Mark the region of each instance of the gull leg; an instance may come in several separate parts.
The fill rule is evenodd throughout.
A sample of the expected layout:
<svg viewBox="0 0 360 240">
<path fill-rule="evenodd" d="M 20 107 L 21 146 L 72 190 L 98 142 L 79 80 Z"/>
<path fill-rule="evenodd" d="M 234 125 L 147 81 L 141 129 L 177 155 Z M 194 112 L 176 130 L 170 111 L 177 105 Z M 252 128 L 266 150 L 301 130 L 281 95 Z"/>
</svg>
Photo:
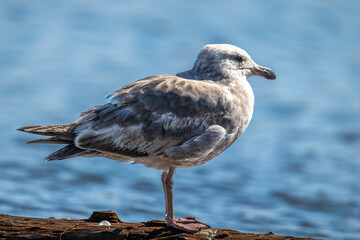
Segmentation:
<svg viewBox="0 0 360 240">
<path fill-rule="evenodd" d="M 210 226 L 206 224 L 196 220 L 194 217 L 180 218 L 174 218 L 173 203 L 173 193 L 172 193 L 174 181 L 173 180 L 173 176 L 175 172 L 175 168 L 170 168 L 168 172 L 164 172 L 162 176 L 163 187 L 164 189 L 165 194 L 166 210 L 165 219 L 167 223 L 167 225 L 187 232 L 196 232 L 200 230 L 202 228 L 210 228 Z"/>
<path fill-rule="evenodd" d="M 164 193 L 165 199 L 165 208 L 166 206 L 165 218 L 167 218 L 168 204 L 166 190 L 166 184 L 165 180 L 168 174 L 168 172 L 166 171 L 164 171 L 161 177 L 161 179 L 163 186 Z"/>
</svg>

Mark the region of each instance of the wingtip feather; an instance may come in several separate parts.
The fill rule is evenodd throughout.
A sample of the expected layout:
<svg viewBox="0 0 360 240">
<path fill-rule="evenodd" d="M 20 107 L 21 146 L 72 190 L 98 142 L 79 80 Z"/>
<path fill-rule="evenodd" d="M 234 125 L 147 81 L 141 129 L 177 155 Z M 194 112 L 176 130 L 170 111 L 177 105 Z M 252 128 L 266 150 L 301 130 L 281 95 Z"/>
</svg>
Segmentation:
<svg viewBox="0 0 360 240">
<path fill-rule="evenodd" d="M 19 131 L 27 132 L 31 130 L 32 129 L 42 127 L 39 125 L 35 125 L 31 126 L 26 126 L 18 128 L 16 129 Z"/>
</svg>

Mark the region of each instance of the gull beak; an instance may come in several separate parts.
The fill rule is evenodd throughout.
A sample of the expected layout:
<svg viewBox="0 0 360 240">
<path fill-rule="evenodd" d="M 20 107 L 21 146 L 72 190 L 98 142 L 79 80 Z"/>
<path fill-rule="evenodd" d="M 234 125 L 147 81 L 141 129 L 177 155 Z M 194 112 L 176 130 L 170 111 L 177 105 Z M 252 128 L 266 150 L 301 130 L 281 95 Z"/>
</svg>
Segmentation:
<svg viewBox="0 0 360 240">
<path fill-rule="evenodd" d="M 253 75 L 260 76 L 265 78 L 269 80 L 276 80 L 276 75 L 272 69 L 258 65 L 254 65 L 256 66 L 252 69 Z"/>
</svg>

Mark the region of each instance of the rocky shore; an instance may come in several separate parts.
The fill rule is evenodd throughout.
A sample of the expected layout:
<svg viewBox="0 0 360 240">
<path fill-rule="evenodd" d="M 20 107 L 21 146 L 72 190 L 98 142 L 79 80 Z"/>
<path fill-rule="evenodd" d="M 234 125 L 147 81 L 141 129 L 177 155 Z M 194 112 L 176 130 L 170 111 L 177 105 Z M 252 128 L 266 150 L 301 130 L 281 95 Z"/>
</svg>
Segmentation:
<svg viewBox="0 0 360 240">
<path fill-rule="evenodd" d="M 5 214 L 0 214 L 0 240 L 11 239 L 16 239 L 23 240 L 27 239 L 58 240 L 91 240 L 100 239 L 104 240 L 125 239 L 152 239 L 156 240 L 165 239 L 197 240 L 216 239 L 233 240 L 237 239 L 254 240 L 268 239 L 287 240 L 294 239 L 298 240 L 303 239 L 311 239 L 309 238 L 301 238 L 289 236 L 279 236 L 272 233 L 262 234 L 244 233 L 229 229 L 217 229 L 213 228 L 200 230 L 198 233 L 186 233 L 166 226 L 165 222 L 160 220 L 153 220 L 148 222 L 130 223 L 121 221 L 115 212 L 111 211 L 98 211 L 93 213 L 89 219 L 75 219 L 65 218 L 61 219 L 49 218 L 38 218 L 14 216 Z"/>
</svg>

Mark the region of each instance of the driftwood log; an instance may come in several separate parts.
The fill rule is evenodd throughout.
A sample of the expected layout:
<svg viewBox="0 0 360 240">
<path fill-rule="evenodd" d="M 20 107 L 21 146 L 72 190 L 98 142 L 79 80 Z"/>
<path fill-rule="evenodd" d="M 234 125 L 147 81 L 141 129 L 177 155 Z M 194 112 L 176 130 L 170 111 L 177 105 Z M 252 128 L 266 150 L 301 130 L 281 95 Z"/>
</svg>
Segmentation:
<svg viewBox="0 0 360 240">
<path fill-rule="evenodd" d="M 93 213 L 89 219 L 81 219 L 75 220 L 68 218 L 61 219 L 49 218 L 39 218 L 12 216 L 5 214 L 0 214 L 0 240 L 9 239 L 17 239 L 21 240 L 30 239 L 53 240 L 53 239 L 62 240 L 89 240 L 100 239 L 104 240 L 131 239 L 183 239 L 196 240 L 219 239 L 229 240 L 240 239 L 248 240 L 263 239 L 274 239 L 283 240 L 296 239 L 298 240 L 306 238 L 301 238 L 285 236 L 279 236 L 272 233 L 264 234 L 260 234 L 244 233 L 228 229 L 204 229 L 199 232 L 194 234 L 182 232 L 182 231 L 167 227 L 164 221 L 154 220 L 148 222 L 132 223 L 124 222 L 120 220 L 115 212 L 109 211 L 99 211 Z M 105 226 L 99 226 L 99 223 L 104 220 L 110 223 L 104 223 Z"/>
</svg>

